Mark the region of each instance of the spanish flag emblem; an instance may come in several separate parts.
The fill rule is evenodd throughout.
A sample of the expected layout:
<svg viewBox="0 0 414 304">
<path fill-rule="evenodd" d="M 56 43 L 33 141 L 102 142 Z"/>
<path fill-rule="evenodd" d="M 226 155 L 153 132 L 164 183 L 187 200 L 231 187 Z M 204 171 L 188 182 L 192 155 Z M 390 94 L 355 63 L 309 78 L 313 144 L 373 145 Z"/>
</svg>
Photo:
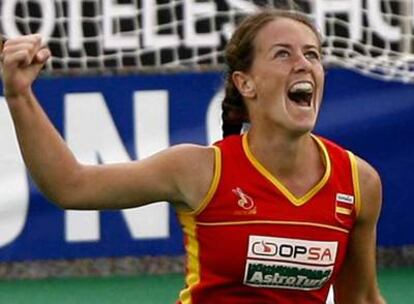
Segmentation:
<svg viewBox="0 0 414 304">
<path fill-rule="evenodd" d="M 346 194 L 341 193 L 337 193 L 336 195 L 335 206 L 335 216 L 338 221 L 342 224 L 346 225 L 351 219 L 352 221 L 351 214 L 352 214 L 354 209 L 355 209 L 355 201 L 354 196 Z"/>
<path fill-rule="evenodd" d="M 344 194 L 340 193 L 337 193 L 336 198 L 336 212 L 340 214 L 350 215 L 351 214 L 354 207 L 354 196 Z"/>
</svg>

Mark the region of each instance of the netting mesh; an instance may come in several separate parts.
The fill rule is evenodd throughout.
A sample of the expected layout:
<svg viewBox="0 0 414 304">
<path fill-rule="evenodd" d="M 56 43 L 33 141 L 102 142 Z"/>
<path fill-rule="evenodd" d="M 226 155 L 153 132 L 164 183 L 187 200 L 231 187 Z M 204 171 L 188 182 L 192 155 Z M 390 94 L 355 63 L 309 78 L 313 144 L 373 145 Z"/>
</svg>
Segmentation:
<svg viewBox="0 0 414 304">
<path fill-rule="evenodd" d="M 48 63 L 46 69 L 51 73 L 110 71 L 149 70 L 170 68 L 179 69 L 183 68 L 192 69 L 219 67 L 223 62 L 222 54 L 225 45 L 239 19 L 261 7 L 270 6 L 290 5 L 292 1 L 286 0 L 264 0 L 260 1 L 232 0 L 203 1 L 197 0 L 1 0 L 0 5 L 1 14 L 0 31 L 3 36 L 8 37 L 37 32 L 42 34 L 52 51 L 54 57 Z M 412 54 L 413 0 L 297 0 L 295 4 L 312 17 L 325 38 L 323 50 L 325 63 L 344 66 L 375 77 L 408 82 L 414 81 L 414 62 Z"/>
</svg>

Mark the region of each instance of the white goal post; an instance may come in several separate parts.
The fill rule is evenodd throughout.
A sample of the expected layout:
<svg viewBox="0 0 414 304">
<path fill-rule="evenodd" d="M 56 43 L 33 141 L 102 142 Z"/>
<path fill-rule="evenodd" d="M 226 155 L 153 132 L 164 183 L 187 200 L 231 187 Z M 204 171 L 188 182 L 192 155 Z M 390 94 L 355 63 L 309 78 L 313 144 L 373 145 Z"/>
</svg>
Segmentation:
<svg viewBox="0 0 414 304">
<path fill-rule="evenodd" d="M 217 68 L 223 63 L 223 49 L 239 19 L 261 7 L 285 5 L 293 0 L 107 0 L 0 0 L 0 32 L 5 38 L 36 32 L 41 33 L 54 55 L 46 69 L 52 73 L 57 73 L 109 71 L 136 71 L 164 69 L 168 68 L 181 69 Z M 326 64 L 343 66 L 379 78 L 408 82 L 414 82 L 414 63 L 412 33 L 414 25 L 414 11 L 413 0 L 296 0 L 296 4 L 307 14 L 311 16 L 325 38 L 324 45 L 324 60 Z"/>
</svg>

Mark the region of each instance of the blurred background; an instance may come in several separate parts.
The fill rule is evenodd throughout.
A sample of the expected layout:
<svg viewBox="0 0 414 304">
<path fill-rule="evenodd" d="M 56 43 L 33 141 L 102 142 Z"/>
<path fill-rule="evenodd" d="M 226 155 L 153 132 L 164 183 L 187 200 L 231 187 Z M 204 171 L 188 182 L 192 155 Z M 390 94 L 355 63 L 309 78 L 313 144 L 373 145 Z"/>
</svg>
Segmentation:
<svg viewBox="0 0 414 304">
<path fill-rule="evenodd" d="M 378 228 L 378 261 L 380 286 L 389 303 L 412 303 L 414 279 L 414 239 L 411 190 L 414 180 L 414 72 L 413 49 L 414 7 L 412 0 L 334 0 L 268 1 L 220 0 L 214 1 L 174 0 L 0 0 L 0 32 L 4 39 L 30 33 L 40 33 L 54 54 L 35 85 L 35 91 L 45 110 L 78 159 L 86 164 L 111 163 L 140 159 L 169 146 L 185 142 L 207 145 L 221 138 L 220 102 L 223 95 L 223 49 L 238 21 L 262 6 L 285 6 L 301 10 L 313 18 L 325 39 L 323 49 L 327 75 L 324 101 L 315 133 L 328 137 L 367 160 L 379 171 L 383 181 L 384 201 Z M 181 231 L 173 210 L 164 202 L 142 208 L 119 211 L 64 211 L 57 208 L 39 193 L 27 174 L 16 141 L 10 116 L 2 96 L 0 96 L 0 303 L 173 303 L 183 285 L 184 254 Z"/>
</svg>

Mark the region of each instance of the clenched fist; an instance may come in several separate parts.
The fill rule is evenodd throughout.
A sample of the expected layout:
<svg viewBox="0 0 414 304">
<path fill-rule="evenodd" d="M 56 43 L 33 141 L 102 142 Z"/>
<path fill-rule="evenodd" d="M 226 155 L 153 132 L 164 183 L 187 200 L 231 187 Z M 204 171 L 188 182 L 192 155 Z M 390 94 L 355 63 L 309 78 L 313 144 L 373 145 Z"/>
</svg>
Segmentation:
<svg viewBox="0 0 414 304">
<path fill-rule="evenodd" d="M 5 42 L 2 49 L 1 56 L 2 76 L 4 96 L 10 98 L 24 96 L 31 92 L 31 86 L 42 68 L 51 54 L 49 49 L 42 44 L 41 37 L 39 34 L 33 34 L 10 39 Z"/>
</svg>

